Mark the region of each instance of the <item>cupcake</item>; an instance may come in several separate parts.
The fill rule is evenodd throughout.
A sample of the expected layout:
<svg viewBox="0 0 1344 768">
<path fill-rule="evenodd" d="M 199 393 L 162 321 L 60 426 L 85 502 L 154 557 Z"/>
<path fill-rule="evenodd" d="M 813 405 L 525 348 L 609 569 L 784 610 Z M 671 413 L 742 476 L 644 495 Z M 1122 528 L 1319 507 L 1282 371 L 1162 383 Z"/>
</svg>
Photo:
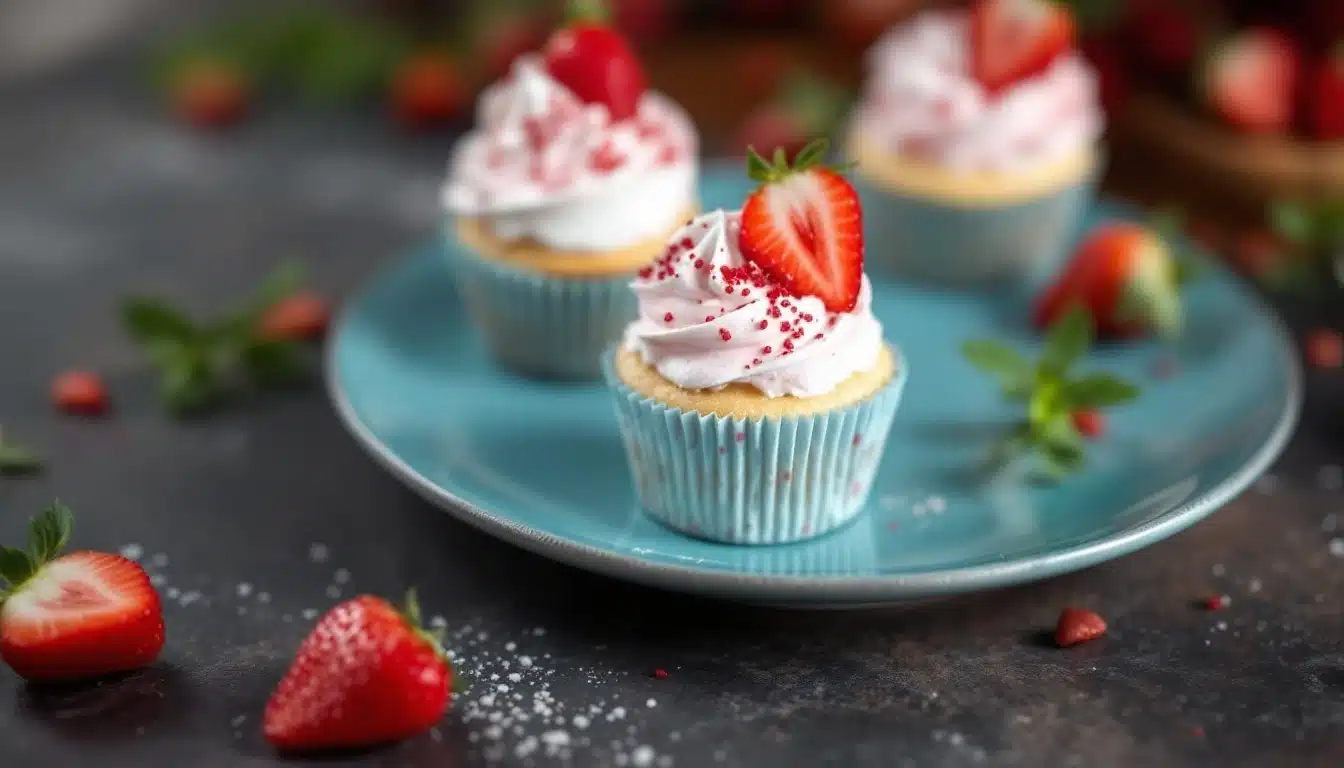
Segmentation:
<svg viewBox="0 0 1344 768">
<path fill-rule="evenodd" d="M 1058 266 L 1092 197 L 1102 158 L 1098 145 L 1103 122 L 1094 73 L 1072 45 L 1073 23 L 1066 10 L 1046 0 L 981 0 L 969 12 L 929 11 L 890 31 L 870 52 L 870 74 L 848 130 L 847 155 L 858 164 L 855 179 L 867 210 L 868 233 L 876 263 L 901 275 L 943 282 L 991 282 L 1022 277 Z"/>
<path fill-rule="evenodd" d="M 862 217 L 857 193 L 839 173 L 814 165 L 825 146 L 809 145 L 791 168 L 781 156 L 770 164 L 752 155 L 752 177 L 764 182 L 739 211 L 718 210 L 699 216 L 672 235 L 664 254 L 632 282 L 639 314 L 605 362 L 638 495 L 649 515 L 678 531 L 705 538 L 738 544 L 777 544 L 815 537 L 855 519 L 865 505 L 907 374 L 898 352 L 883 341 L 882 328 L 871 309 L 872 289 L 863 271 Z"/>
<path fill-rule="evenodd" d="M 548 378 L 597 378 L 603 349 L 618 338 L 636 310 L 627 285 L 634 274 L 661 253 L 669 233 L 696 213 L 697 138 L 686 112 L 664 96 L 647 89 L 640 63 L 616 31 L 581 17 L 553 34 L 540 54 L 520 56 L 505 79 L 487 88 L 479 100 L 476 127 L 456 147 L 442 198 L 451 219 L 448 236 L 461 246 L 448 248 L 461 298 L 489 353 L 502 364 L 521 373 Z"/>
</svg>

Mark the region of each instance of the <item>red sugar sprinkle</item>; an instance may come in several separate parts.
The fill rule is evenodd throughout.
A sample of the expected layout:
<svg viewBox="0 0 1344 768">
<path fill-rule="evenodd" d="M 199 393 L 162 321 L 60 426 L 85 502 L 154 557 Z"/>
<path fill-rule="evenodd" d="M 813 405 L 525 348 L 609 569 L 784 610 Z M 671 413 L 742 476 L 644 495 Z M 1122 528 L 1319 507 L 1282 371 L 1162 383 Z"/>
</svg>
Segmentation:
<svg viewBox="0 0 1344 768">
<path fill-rule="evenodd" d="M 645 267 L 639 270 L 638 275 L 641 279 L 647 280 L 653 275 L 653 271 L 652 267 Z"/>
<path fill-rule="evenodd" d="M 697 269 L 703 269 L 705 266 L 705 262 L 701 259 L 697 258 L 694 262 L 694 267 Z"/>
<path fill-rule="evenodd" d="M 722 340 L 726 342 L 731 340 L 732 336 L 729 330 L 725 328 L 719 328 L 719 335 Z"/>
<path fill-rule="evenodd" d="M 731 285 L 729 285 L 725 288 L 725 292 L 729 294 L 733 294 L 735 292 L 735 288 Z"/>
<path fill-rule="evenodd" d="M 749 296 L 750 292 L 748 288 L 743 288 L 741 295 L 744 297 Z"/>
<path fill-rule="evenodd" d="M 753 358 L 752 363 L 751 365 L 755 366 L 759 366 L 762 364 L 762 360 L 759 358 Z"/>
<path fill-rule="evenodd" d="M 704 322 L 711 322 L 715 319 L 713 315 L 709 315 L 705 317 Z"/>
<path fill-rule="evenodd" d="M 1222 610 L 1229 606 L 1231 601 L 1227 595 L 1220 594 L 1208 596 L 1203 599 L 1203 605 L 1206 610 L 1213 611 L 1217 611 Z"/>
<path fill-rule="evenodd" d="M 793 343 L 791 339 L 785 339 L 782 346 L 787 351 L 792 351 L 794 347 Z"/>
<path fill-rule="evenodd" d="M 768 326 L 768 321 L 762 319 L 757 325 L 758 329 L 762 330 L 766 330 Z"/>
<path fill-rule="evenodd" d="M 694 244 L 692 240 L 688 238 L 683 238 L 680 242 L 681 247 L 687 249 L 693 248 Z"/>
<path fill-rule="evenodd" d="M 823 333 L 820 333 L 816 334 L 815 339 L 820 340 L 824 338 L 824 334 Z"/>
<path fill-rule="evenodd" d="M 804 313 L 802 316 L 803 321 L 808 322 L 813 322 L 814 318 L 810 313 Z"/>
<path fill-rule="evenodd" d="M 791 323 L 788 321 L 782 321 L 780 325 L 780 332 L 787 332 L 791 331 L 792 327 Z"/>
<path fill-rule="evenodd" d="M 762 353 L 767 355 L 772 353 L 772 346 L 767 345 L 762 348 Z"/>
<path fill-rule="evenodd" d="M 746 438 L 745 433 L 741 432 L 735 433 L 735 440 L 738 442 L 744 442 Z"/>
<path fill-rule="evenodd" d="M 664 316 L 664 321 L 670 323 L 674 320 L 674 316 L 671 312 L 667 312 Z"/>
<path fill-rule="evenodd" d="M 855 434 L 852 440 L 852 446 L 858 446 L 861 442 L 862 438 L 861 434 Z"/>
<path fill-rule="evenodd" d="M 653 676 L 657 679 L 664 679 L 668 677 L 668 673 L 662 668 L 654 669 Z"/>
</svg>

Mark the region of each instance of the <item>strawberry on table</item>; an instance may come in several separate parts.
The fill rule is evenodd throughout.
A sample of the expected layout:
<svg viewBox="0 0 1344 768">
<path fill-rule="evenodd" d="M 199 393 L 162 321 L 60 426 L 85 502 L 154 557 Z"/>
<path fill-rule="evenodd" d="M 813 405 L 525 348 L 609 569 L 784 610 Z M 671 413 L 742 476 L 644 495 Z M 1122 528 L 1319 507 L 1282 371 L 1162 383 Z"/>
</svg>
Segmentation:
<svg viewBox="0 0 1344 768">
<path fill-rule="evenodd" d="M 997 93 L 1018 82 L 1045 71 L 1057 58 L 1071 47 L 1075 33 L 1074 19 L 1065 8 L 1048 0 L 979 0 L 972 10 L 970 30 L 973 74 L 989 93 Z"/>
<path fill-rule="evenodd" d="M 330 320 L 330 314 L 326 302 L 316 294 L 306 291 L 301 291 L 279 300 L 260 316 L 258 331 L 261 337 L 270 340 L 301 341 L 317 339 L 325 334 Z"/>
<path fill-rule="evenodd" d="M 554 33 L 543 48 L 544 64 L 548 73 L 585 103 L 605 105 L 612 121 L 624 120 L 636 115 L 640 99 L 646 89 L 646 77 L 640 61 L 622 35 L 606 23 L 605 9 L 599 0 L 571 0 L 569 22 Z"/>
<path fill-rule="evenodd" d="M 0 547 L 0 575 L 7 586 L 0 594 L 0 656 L 17 674 L 30 681 L 52 681 L 90 678 L 144 667 L 156 659 L 166 639 L 159 597 L 142 567 L 119 555 L 87 551 L 59 555 L 70 537 L 74 517 L 67 507 L 54 503 L 31 522 L 28 550 Z"/>
<path fill-rule="evenodd" d="M 57 408 L 70 413 L 88 416 L 100 416 L 108 410 L 109 400 L 107 392 L 102 380 L 97 374 L 86 371 L 69 371 L 56 376 L 52 383 L 52 398 Z"/>
<path fill-rule="evenodd" d="M 451 701 L 452 671 L 436 633 L 421 629 L 419 605 L 412 590 L 403 613 L 379 597 L 361 596 L 337 606 L 321 618 L 299 650 L 295 661 L 268 701 L 264 717 L 264 734 L 271 744 L 285 751 L 309 751 L 366 747 L 407 738 L 430 728 L 441 719 Z"/>
<path fill-rule="evenodd" d="M 1034 323 L 1041 328 L 1049 327 L 1076 305 L 1091 313 L 1098 334 L 1109 338 L 1138 336 L 1151 331 L 1168 338 L 1179 334 L 1184 320 L 1179 288 L 1185 266 L 1175 260 L 1163 239 L 1147 228 L 1133 223 L 1108 223 L 1095 228 L 1081 242 L 1071 261 L 1035 304 Z"/>
<path fill-rule="evenodd" d="M 762 184 L 747 197 L 741 216 L 740 246 L 744 255 L 773 277 L 783 288 L 795 294 L 818 296 L 830 312 L 848 312 L 854 308 L 861 286 L 864 249 L 860 203 L 856 191 L 838 171 L 820 165 L 829 145 L 825 139 L 817 139 L 804 148 L 791 166 L 783 150 L 777 150 L 769 162 L 753 151 L 748 152 L 749 176 Z"/>
<path fill-rule="evenodd" d="M 1227 124 L 1244 132 L 1258 134 L 1283 134 L 1291 127 L 1294 116 L 1300 66 L 1300 54 L 1297 44 L 1281 31 L 1265 27 L 1251 27 L 1237 33 L 1215 48 L 1204 67 L 1202 89 L 1205 102 Z"/>
<path fill-rule="evenodd" d="M 1316 67 L 1311 76 L 1306 107 L 1311 135 L 1315 138 L 1324 141 L 1344 140 L 1344 43 L 1339 43 Z"/>
<path fill-rule="evenodd" d="M 172 99 L 176 113 L 185 121 L 202 129 L 216 129 L 226 127 L 239 121 L 247 113 L 249 102 L 249 90 L 246 78 L 240 70 L 226 61 L 207 58 L 188 62 L 174 75 L 172 85 Z"/>
</svg>

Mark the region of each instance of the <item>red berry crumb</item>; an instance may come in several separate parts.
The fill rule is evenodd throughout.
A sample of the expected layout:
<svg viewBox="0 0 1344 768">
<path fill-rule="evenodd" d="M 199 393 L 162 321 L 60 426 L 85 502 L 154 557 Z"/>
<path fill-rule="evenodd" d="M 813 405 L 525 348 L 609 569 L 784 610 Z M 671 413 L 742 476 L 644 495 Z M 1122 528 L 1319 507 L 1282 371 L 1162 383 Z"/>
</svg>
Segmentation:
<svg viewBox="0 0 1344 768">
<path fill-rule="evenodd" d="M 1217 595 L 1211 595 L 1204 598 L 1203 605 L 1206 610 L 1213 611 L 1217 611 L 1225 609 L 1230 605 L 1231 601 L 1229 596 L 1222 594 Z"/>
<path fill-rule="evenodd" d="M 1100 411 L 1093 409 L 1081 409 L 1073 412 L 1071 417 L 1074 425 L 1080 434 L 1090 439 L 1096 439 L 1104 433 L 1106 425 L 1105 417 Z"/>
<path fill-rule="evenodd" d="M 1097 638 L 1104 634 L 1107 628 L 1105 621 L 1096 613 L 1082 609 L 1069 607 L 1064 609 L 1058 620 L 1055 633 L 1055 642 L 1060 647 L 1068 647 Z"/>
<path fill-rule="evenodd" d="M 1306 356 L 1310 363 L 1316 368 L 1339 368 L 1344 361 L 1344 339 L 1338 332 L 1328 329 L 1318 329 L 1310 333 L 1306 340 Z"/>
<path fill-rule="evenodd" d="M 98 375 L 87 371 L 71 371 L 57 376 L 52 382 L 52 397 L 57 408 L 70 413 L 91 416 L 101 415 L 108 410 L 108 397 L 104 384 Z"/>
<path fill-rule="evenodd" d="M 665 322 L 670 323 L 674 321 L 674 315 L 670 312 L 666 312 L 663 318 Z"/>
<path fill-rule="evenodd" d="M 668 677 L 668 673 L 663 668 L 658 668 L 654 670 L 653 675 L 656 679 L 664 679 Z"/>
<path fill-rule="evenodd" d="M 725 328 L 721 328 L 719 331 L 719 335 L 721 339 L 725 342 L 729 341 L 732 337 L 731 332 Z"/>
</svg>

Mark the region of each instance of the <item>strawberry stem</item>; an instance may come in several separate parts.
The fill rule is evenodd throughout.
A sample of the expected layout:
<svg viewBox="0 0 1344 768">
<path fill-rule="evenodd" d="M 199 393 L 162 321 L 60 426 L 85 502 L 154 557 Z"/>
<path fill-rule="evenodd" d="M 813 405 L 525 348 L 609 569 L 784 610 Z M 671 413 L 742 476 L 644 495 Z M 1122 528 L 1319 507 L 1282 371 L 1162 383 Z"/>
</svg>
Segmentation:
<svg viewBox="0 0 1344 768">
<path fill-rule="evenodd" d="M 829 149 L 829 142 L 824 136 L 811 141 L 798 153 L 791 167 L 784 148 L 776 147 L 770 160 L 765 159 L 752 145 L 747 148 L 747 158 L 748 174 L 751 179 L 763 183 L 779 182 L 793 174 L 803 172 L 814 167 L 820 166 Z"/>
<path fill-rule="evenodd" d="M 440 627 L 425 629 L 423 625 L 422 613 L 418 598 L 417 590 L 413 587 L 407 590 L 404 607 L 401 612 L 403 618 L 414 632 L 426 642 L 431 645 L 440 659 L 446 659 L 447 655 L 442 645 L 444 632 L 444 628 Z"/>
<path fill-rule="evenodd" d="M 567 22 L 571 24 L 606 24 L 609 19 L 609 11 L 604 0 L 569 0 L 566 13 Z"/>
</svg>

